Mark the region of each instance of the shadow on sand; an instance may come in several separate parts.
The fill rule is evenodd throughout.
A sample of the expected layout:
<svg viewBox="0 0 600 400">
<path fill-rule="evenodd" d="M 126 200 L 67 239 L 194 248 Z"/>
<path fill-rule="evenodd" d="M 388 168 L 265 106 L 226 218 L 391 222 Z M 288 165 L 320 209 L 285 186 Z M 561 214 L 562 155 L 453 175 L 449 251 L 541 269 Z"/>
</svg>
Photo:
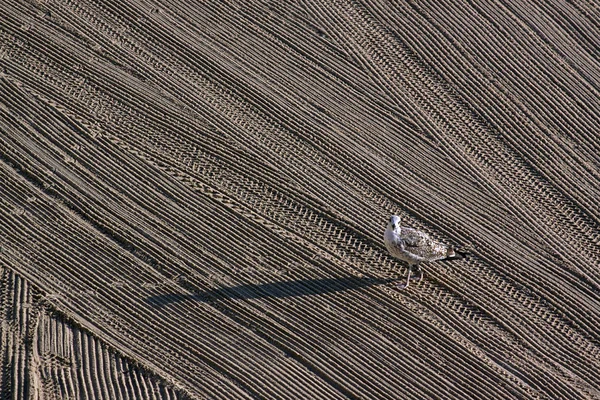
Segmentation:
<svg viewBox="0 0 600 400">
<path fill-rule="evenodd" d="M 189 294 L 170 293 L 152 296 L 145 299 L 147 303 L 155 307 L 163 307 L 173 303 L 189 300 L 202 301 L 209 301 L 221 299 L 246 299 L 269 298 L 286 298 L 317 295 L 338 292 L 394 282 L 396 280 L 390 279 L 367 278 L 349 277 L 331 278 L 323 279 L 287 281 L 254 285 L 242 285 L 233 287 L 216 289 Z"/>
</svg>

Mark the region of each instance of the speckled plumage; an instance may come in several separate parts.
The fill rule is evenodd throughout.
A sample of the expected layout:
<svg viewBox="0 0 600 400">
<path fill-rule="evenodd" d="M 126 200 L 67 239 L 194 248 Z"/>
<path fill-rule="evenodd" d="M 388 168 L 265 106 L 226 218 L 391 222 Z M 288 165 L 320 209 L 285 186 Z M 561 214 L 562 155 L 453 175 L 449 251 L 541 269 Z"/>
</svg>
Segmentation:
<svg viewBox="0 0 600 400">
<path fill-rule="evenodd" d="M 408 287 L 413 270 L 421 272 L 419 263 L 424 262 L 442 260 L 456 255 L 453 247 L 436 241 L 432 239 L 425 233 L 413 228 L 403 227 L 400 226 L 400 218 L 394 215 L 390 219 L 387 225 L 384 235 L 384 242 L 391 255 L 409 264 L 409 274 L 405 285 L 398 284 L 398 288 L 401 289 Z M 419 281 L 422 277 L 422 272 L 419 279 Z"/>
</svg>

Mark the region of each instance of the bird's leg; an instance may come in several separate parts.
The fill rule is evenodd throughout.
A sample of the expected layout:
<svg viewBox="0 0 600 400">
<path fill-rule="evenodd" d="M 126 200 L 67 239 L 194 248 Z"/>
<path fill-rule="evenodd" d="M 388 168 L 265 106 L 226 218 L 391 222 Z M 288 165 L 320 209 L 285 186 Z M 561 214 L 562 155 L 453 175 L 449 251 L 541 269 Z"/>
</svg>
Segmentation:
<svg viewBox="0 0 600 400">
<path fill-rule="evenodd" d="M 403 290 L 407 288 L 408 288 L 410 282 L 411 276 L 412 266 L 409 266 L 408 274 L 406 283 L 405 284 L 399 283 L 398 282 L 396 286 L 398 290 Z"/>
<path fill-rule="evenodd" d="M 415 270 L 419 272 L 419 276 L 417 282 L 417 283 L 421 281 L 423 277 L 423 271 L 420 266 L 420 265 L 417 264 L 415 268 L 417 269 Z"/>
</svg>

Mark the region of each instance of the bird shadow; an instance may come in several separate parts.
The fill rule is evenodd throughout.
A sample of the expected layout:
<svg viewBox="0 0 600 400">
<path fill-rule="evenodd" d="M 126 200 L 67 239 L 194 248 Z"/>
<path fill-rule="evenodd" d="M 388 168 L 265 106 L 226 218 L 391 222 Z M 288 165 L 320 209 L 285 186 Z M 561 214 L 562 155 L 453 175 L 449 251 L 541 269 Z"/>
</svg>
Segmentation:
<svg viewBox="0 0 600 400">
<path fill-rule="evenodd" d="M 253 285 L 243 285 L 200 291 L 195 291 L 191 294 L 175 293 L 160 294 L 148 297 L 144 300 L 153 307 L 163 307 L 170 304 L 190 300 L 206 302 L 222 299 L 239 300 L 268 298 L 275 299 L 320 295 L 351 290 L 394 282 L 394 279 L 346 277 L 340 278 L 310 279 L 277 282 Z"/>
</svg>

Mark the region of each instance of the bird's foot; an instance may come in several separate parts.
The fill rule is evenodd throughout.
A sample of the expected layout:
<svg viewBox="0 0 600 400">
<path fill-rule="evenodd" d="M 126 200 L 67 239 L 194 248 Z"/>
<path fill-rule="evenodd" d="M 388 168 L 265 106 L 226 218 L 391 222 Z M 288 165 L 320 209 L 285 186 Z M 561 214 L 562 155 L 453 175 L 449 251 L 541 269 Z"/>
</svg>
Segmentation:
<svg viewBox="0 0 600 400">
<path fill-rule="evenodd" d="M 410 283 L 412 273 L 411 275 L 412 270 L 411 272 L 410 268 L 407 276 L 406 283 L 400 283 L 400 282 L 396 284 L 396 288 L 399 290 L 402 290 L 407 289 Z"/>
<path fill-rule="evenodd" d="M 423 278 L 423 270 L 419 268 L 418 272 L 419 272 L 418 278 L 417 276 L 413 276 L 411 279 L 415 280 L 415 278 L 418 284 Z"/>
</svg>

